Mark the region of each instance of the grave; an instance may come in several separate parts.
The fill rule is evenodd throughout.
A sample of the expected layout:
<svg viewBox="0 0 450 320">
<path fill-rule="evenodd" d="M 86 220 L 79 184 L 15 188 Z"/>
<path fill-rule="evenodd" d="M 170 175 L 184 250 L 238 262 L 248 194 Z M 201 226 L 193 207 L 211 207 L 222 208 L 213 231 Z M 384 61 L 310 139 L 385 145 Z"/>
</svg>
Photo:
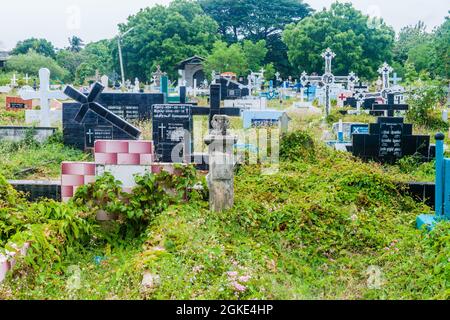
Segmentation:
<svg viewBox="0 0 450 320">
<path fill-rule="evenodd" d="M 450 220 L 450 159 L 444 157 L 444 144 L 445 134 L 440 133 L 435 136 L 436 142 L 436 171 L 435 202 L 435 215 L 422 215 L 418 217 L 416 222 L 418 229 L 426 228 L 428 230 L 432 230 L 440 222 Z"/>
<path fill-rule="evenodd" d="M 247 110 L 243 112 L 243 123 L 244 129 L 267 127 L 280 126 L 281 133 L 287 133 L 290 119 L 286 112 L 273 110 L 267 110 L 263 111 L 255 110 Z"/>
<path fill-rule="evenodd" d="M 191 162 L 190 157 L 192 148 L 191 144 L 192 140 L 191 137 L 193 130 L 192 105 L 185 105 L 163 104 L 152 106 L 153 141 L 155 142 L 155 153 L 157 162 L 177 162 L 175 163 Z M 179 145 L 181 148 L 177 148 Z"/>
<path fill-rule="evenodd" d="M 11 97 L 7 96 L 6 99 L 6 110 L 9 111 L 16 111 L 28 109 L 32 109 L 32 100 L 25 100 L 19 97 Z"/>
<path fill-rule="evenodd" d="M 408 124 L 404 123 L 404 119 L 399 117 L 379 117 L 376 123 L 369 124 L 369 133 L 363 134 L 357 133 L 353 134 L 353 142 L 351 148 L 354 156 L 360 157 L 364 160 L 372 160 L 384 163 L 393 163 L 405 156 L 409 156 L 418 155 L 423 161 L 427 161 L 432 158 L 432 154 L 430 146 L 430 137 L 423 135 L 413 135 L 412 130 L 412 124 Z"/>
<path fill-rule="evenodd" d="M 250 91 L 247 87 L 247 86 L 236 81 L 234 81 L 230 79 L 222 77 L 221 76 L 219 80 L 218 81 L 221 86 L 221 100 L 225 100 L 240 99 L 242 98 L 250 95 Z"/>
<path fill-rule="evenodd" d="M 321 76 L 308 76 L 306 72 L 303 72 L 300 79 L 303 86 L 309 83 L 320 83 L 324 85 L 324 94 L 325 104 L 326 116 L 329 116 L 331 111 L 331 91 L 334 86 L 339 83 L 347 83 L 347 87 L 351 88 L 358 79 L 353 72 L 346 76 L 336 76 L 332 74 L 332 61 L 336 55 L 330 48 L 327 48 L 325 52 L 322 55 L 325 61 L 325 73 Z"/>
<path fill-rule="evenodd" d="M 259 98 L 251 99 L 249 99 L 224 100 L 224 105 L 225 107 L 234 108 L 239 108 L 243 110 L 263 110 L 267 109 L 267 99 L 263 97 Z"/>
<path fill-rule="evenodd" d="M 21 98 L 26 100 L 39 99 L 40 101 L 40 127 L 51 127 L 49 112 L 50 112 L 49 101 L 53 99 L 60 99 L 64 100 L 68 98 L 60 91 L 54 91 L 50 90 L 50 72 L 47 68 L 43 68 L 39 70 L 40 86 L 39 91 L 29 90 L 22 90 L 20 94 L 21 94 Z"/>
<path fill-rule="evenodd" d="M 56 128 L 33 127 L 15 126 L 0 126 L 0 141 L 20 142 L 26 138 L 30 133 L 36 141 L 40 143 L 44 142 L 51 136 L 56 132 Z"/>
<path fill-rule="evenodd" d="M 41 119 L 41 115 L 40 110 L 26 110 L 25 115 L 25 123 L 28 124 L 32 124 L 39 123 Z M 62 111 L 60 110 L 50 110 L 49 112 L 50 124 L 53 126 L 55 126 L 61 123 L 62 123 Z"/>
<path fill-rule="evenodd" d="M 372 115 L 379 115 L 379 111 L 383 114 L 388 117 L 394 117 L 395 110 L 396 111 L 407 111 L 410 107 L 406 104 L 396 104 L 395 101 L 395 94 L 388 94 L 387 98 L 388 102 L 387 104 L 374 104 L 370 113 Z"/>
<path fill-rule="evenodd" d="M 78 102 L 76 103 L 65 103 L 63 106 L 63 133 L 64 143 L 69 146 L 83 150 L 89 149 L 93 148 L 95 140 L 134 140 L 138 139 L 141 133 L 137 128 L 96 101 L 104 88 L 100 83 L 96 83 L 92 89 L 88 96 L 87 96 L 70 86 L 66 87 L 65 94 Z"/>
</svg>

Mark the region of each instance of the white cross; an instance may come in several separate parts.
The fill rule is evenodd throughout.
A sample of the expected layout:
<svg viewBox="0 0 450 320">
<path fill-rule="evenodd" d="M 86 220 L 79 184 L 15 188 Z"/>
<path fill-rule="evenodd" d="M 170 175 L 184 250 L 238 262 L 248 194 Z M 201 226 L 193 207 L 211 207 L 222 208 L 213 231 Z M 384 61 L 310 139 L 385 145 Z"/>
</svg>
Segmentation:
<svg viewBox="0 0 450 320">
<path fill-rule="evenodd" d="M 16 74 L 14 73 L 12 78 L 11 79 L 11 86 L 13 87 L 17 86 L 17 81 Z"/>
<path fill-rule="evenodd" d="M 395 74 L 394 72 L 392 80 L 394 85 L 396 86 L 398 83 L 399 82 L 403 80 L 403 79 L 398 77 L 396 72 Z"/>
<path fill-rule="evenodd" d="M 383 84 L 382 90 L 386 90 L 389 89 L 390 85 L 390 73 L 393 72 L 393 68 L 390 66 L 385 62 L 378 70 L 378 74 L 379 72 L 382 76 L 382 86 Z"/>
<path fill-rule="evenodd" d="M 161 131 L 161 139 L 164 139 L 164 130 L 167 128 L 163 125 L 165 124 L 162 124 L 158 127 Z"/>
<path fill-rule="evenodd" d="M 43 68 L 39 70 L 40 87 L 38 91 L 30 90 L 22 91 L 20 94 L 22 99 L 27 100 L 36 99 L 40 99 L 40 105 L 41 109 L 40 114 L 41 118 L 40 125 L 43 127 L 50 127 L 50 122 L 49 101 L 52 99 L 59 99 L 64 100 L 68 99 L 63 92 L 59 91 L 50 91 L 50 72 L 47 68 Z"/>
<path fill-rule="evenodd" d="M 332 60 L 337 55 L 333 52 L 328 47 L 325 52 L 321 55 L 325 60 L 325 73 L 321 76 L 308 76 L 306 72 L 301 73 L 300 81 L 304 87 L 308 82 L 321 83 L 325 84 L 325 93 L 326 101 L 325 99 L 326 107 L 326 116 L 330 115 L 331 109 L 331 87 L 338 83 L 346 83 L 350 84 L 350 79 L 357 78 L 353 72 L 348 76 L 334 76 L 332 73 Z"/>
<path fill-rule="evenodd" d="M 28 73 L 27 73 L 24 78 L 26 85 L 28 85 L 30 79 L 28 75 Z"/>
</svg>

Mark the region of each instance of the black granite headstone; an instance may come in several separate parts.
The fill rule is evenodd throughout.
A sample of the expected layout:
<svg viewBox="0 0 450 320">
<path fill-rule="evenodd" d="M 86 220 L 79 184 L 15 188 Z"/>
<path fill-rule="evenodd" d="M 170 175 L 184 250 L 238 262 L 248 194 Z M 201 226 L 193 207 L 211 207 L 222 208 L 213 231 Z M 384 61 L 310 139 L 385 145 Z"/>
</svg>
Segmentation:
<svg viewBox="0 0 450 320">
<path fill-rule="evenodd" d="M 153 138 L 155 146 L 155 150 L 157 161 L 170 163 L 175 162 L 185 162 L 187 158 L 190 161 L 192 146 L 192 133 L 193 129 L 192 106 L 185 104 L 163 104 L 161 105 L 153 105 L 152 110 Z M 177 150 L 176 155 L 177 160 L 172 157 L 173 150 Z M 175 148 L 180 146 L 181 144 L 183 148 L 175 149 Z"/>
<path fill-rule="evenodd" d="M 241 98 L 249 95 L 249 90 L 246 88 L 241 88 L 241 84 L 239 83 L 222 77 L 219 82 L 221 86 L 221 99 L 224 100 L 228 100 L 239 99 Z"/>
<path fill-rule="evenodd" d="M 403 118 L 393 117 L 379 117 L 377 122 L 369 125 L 369 134 L 353 134 L 353 144 L 352 149 L 353 155 L 361 158 L 364 160 L 369 160 L 378 161 L 384 163 L 393 163 L 405 156 L 411 156 L 415 155 L 420 157 L 423 161 L 427 161 L 431 159 L 430 148 L 430 136 L 412 134 L 412 124 L 405 124 Z"/>
<path fill-rule="evenodd" d="M 141 131 L 122 118 L 109 110 L 96 101 L 104 87 L 100 84 L 96 83 L 88 96 L 86 96 L 72 87 L 68 86 L 65 90 L 66 95 L 80 103 L 67 103 L 63 104 L 63 138 L 66 145 L 83 150 L 93 148 L 95 140 L 135 140 L 140 137 Z"/>
<path fill-rule="evenodd" d="M 151 109 L 152 105 L 165 103 L 164 98 L 164 94 L 132 93 L 103 93 L 99 95 L 98 102 L 106 108 L 127 121 L 143 121 L 151 119 Z"/>
</svg>

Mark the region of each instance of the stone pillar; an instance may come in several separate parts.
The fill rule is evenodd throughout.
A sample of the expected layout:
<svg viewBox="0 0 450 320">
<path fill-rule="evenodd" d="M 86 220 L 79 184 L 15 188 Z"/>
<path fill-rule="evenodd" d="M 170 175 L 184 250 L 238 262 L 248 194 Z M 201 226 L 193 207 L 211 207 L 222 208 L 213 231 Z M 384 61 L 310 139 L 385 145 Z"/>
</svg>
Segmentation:
<svg viewBox="0 0 450 320">
<path fill-rule="evenodd" d="M 235 164 L 234 147 L 238 140 L 236 136 L 231 135 L 228 130 L 230 126 L 230 120 L 228 116 L 222 115 L 215 115 L 212 120 L 211 124 L 213 129 L 209 135 L 204 140 L 209 148 L 209 173 L 207 177 L 210 195 L 210 210 L 213 212 L 221 212 L 230 209 L 234 206 L 234 168 Z"/>
</svg>

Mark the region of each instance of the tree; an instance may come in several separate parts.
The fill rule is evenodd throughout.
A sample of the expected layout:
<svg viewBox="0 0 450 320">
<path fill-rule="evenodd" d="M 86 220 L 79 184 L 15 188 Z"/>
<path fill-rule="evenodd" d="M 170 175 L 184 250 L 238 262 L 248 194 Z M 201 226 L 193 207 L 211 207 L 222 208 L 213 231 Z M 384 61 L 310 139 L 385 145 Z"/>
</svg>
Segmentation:
<svg viewBox="0 0 450 320">
<path fill-rule="evenodd" d="M 141 80 L 150 80 L 152 72 L 156 70 L 157 65 L 161 65 L 162 70 L 168 73 L 171 78 L 178 78 L 176 67 L 177 63 L 193 55 L 207 56 L 218 38 L 217 31 L 218 27 L 216 22 L 204 13 L 201 7 L 193 0 L 175 0 L 168 7 L 157 5 L 151 8 L 145 8 L 135 15 L 129 17 L 127 23 L 119 26 L 122 33 L 134 27 L 133 31 L 123 38 L 122 43 L 123 55 L 127 78 L 137 77 Z M 113 54 L 116 71 L 119 71 L 118 62 L 117 43 L 113 50 Z"/>
<path fill-rule="evenodd" d="M 328 46 L 338 55 L 333 61 L 333 74 L 338 75 L 344 75 L 351 71 L 355 72 L 361 77 L 372 79 L 376 78 L 378 68 L 384 61 L 391 62 L 395 31 L 381 20 L 372 22 L 369 17 L 364 15 L 349 3 L 334 3 L 329 10 L 324 10 L 304 19 L 298 23 L 288 25 L 283 34 L 283 40 L 288 48 L 288 56 L 291 63 L 299 73 L 303 71 L 321 73 L 324 69 L 324 61 L 321 54 Z"/>
<path fill-rule="evenodd" d="M 255 42 L 265 39 L 268 50 L 266 58 L 266 63 L 274 63 L 276 68 L 286 77 L 291 71 L 286 51 L 286 47 L 281 39 L 281 33 L 288 24 L 297 22 L 310 14 L 312 10 L 308 5 L 299 0 L 230 0 L 226 1 L 220 0 L 198 0 L 205 12 L 213 18 L 219 25 L 219 30 L 225 40 L 229 43 L 234 43 L 246 39 Z"/>
<path fill-rule="evenodd" d="M 393 51 L 394 55 L 394 61 L 404 65 L 408 58 L 409 51 L 417 45 L 430 40 L 430 35 L 426 31 L 426 26 L 421 20 L 415 25 L 402 28 L 398 35 Z"/>
<path fill-rule="evenodd" d="M 12 51 L 12 55 L 27 54 L 31 49 L 38 54 L 48 57 L 55 58 L 56 55 L 55 48 L 52 43 L 44 39 L 31 38 L 26 40 L 18 42 L 16 46 Z"/>
<path fill-rule="evenodd" d="M 435 30 L 434 34 L 433 45 L 434 49 L 433 56 L 433 68 L 432 73 L 435 75 L 445 79 L 449 79 L 450 77 L 450 17 L 446 17 L 444 23 L 439 27 Z"/>
<path fill-rule="evenodd" d="M 26 54 L 21 54 L 12 56 L 7 62 L 6 67 L 6 71 L 11 71 L 18 72 L 24 74 L 28 74 L 31 76 L 37 76 L 40 69 L 44 67 L 49 69 L 51 73 L 52 79 L 56 79 L 63 82 L 67 80 L 68 71 L 58 65 L 56 61 L 49 57 L 44 56 L 37 53 L 33 51 L 31 51 Z"/>
<path fill-rule="evenodd" d="M 83 49 L 84 45 L 84 43 L 82 39 L 76 36 L 72 36 L 72 37 L 68 39 L 69 43 L 69 47 L 67 49 L 72 52 L 79 52 Z"/>
<path fill-rule="evenodd" d="M 56 60 L 58 64 L 69 72 L 69 77 L 70 81 L 74 81 L 75 77 L 76 71 L 81 64 L 86 60 L 84 55 L 82 53 L 78 52 L 73 52 L 69 50 L 65 49 L 61 50 L 59 50 L 56 56 Z"/>
<path fill-rule="evenodd" d="M 247 62 L 247 68 L 251 71 L 257 71 L 262 67 L 266 57 L 268 50 L 266 46 L 266 40 L 261 40 L 255 43 L 249 40 L 244 40 L 242 44 L 242 49 Z"/>
<path fill-rule="evenodd" d="M 211 74 L 213 70 L 217 72 L 233 72 L 239 75 L 243 75 L 248 73 L 248 64 L 246 56 L 240 44 L 233 44 L 228 47 L 226 42 L 221 41 L 217 41 L 214 45 L 212 52 L 207 58 L 204 64 L 204 68 L 207 75 Z"/>
<path fill-rule="evenodd" d="M 207 58 L 205 62 L 205 72 L 209 75 L 213 70 L 217 72 L 233 72 L 240 76 L 246 76 L 252 71 L 259 71 L 264 64 L 264 60 L 268 51 L 265 45 L 265 41 L 263 40 L 254 43 L 248 40 L 246 40 L 241 43 L 235 43 L 228 46 L 226 42 L 220 41 L 216 42 L 211 53 Z"/>
</svg>

